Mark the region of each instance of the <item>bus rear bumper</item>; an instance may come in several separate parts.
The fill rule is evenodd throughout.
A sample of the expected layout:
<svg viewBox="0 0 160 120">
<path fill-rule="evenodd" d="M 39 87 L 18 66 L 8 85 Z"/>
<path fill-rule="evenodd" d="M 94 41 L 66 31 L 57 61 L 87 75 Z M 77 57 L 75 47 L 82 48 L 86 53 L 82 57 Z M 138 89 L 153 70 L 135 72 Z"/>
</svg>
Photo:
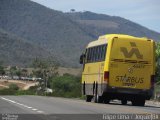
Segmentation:
<svg viewBox="0 0 160 120">
<path fill-rule="evenodd" d="M 127 88 L 113 87 L 107 86 L 104 91 L 104 94 L 108 95 L 112 97 L 116 97 L 120 98 L 123 97 L 127 97 L 127 99 L 128 99 L 139 96 L 143 97 L 147 100 L 149 100 L 152 96 L 153 98 L 154 90 L 153 88 L 149 89 L 141 89 Z"/>
</svg>

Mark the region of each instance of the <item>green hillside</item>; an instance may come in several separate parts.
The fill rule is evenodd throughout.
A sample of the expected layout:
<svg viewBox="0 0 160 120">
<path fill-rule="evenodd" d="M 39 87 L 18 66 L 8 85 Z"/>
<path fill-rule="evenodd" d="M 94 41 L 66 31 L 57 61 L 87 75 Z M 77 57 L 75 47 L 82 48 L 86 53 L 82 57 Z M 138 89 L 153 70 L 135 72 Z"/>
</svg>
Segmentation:
<svg viewBox="0 0 160 120">
<path fill-rule="evenodd" d="M 4 61 L 2 62 L 6 65 L 18 65 L 23 66 L 31 64 L 33 59 L 38 58 L 42 58 L 44 59 L 49 58 L 53 55 L 49 55 L 49 53 L 42 48 L 36 46 L 31 44 L 32 43 L 27 42 L 21 38 L 18 37 L 14 35 L 8 33 L 0 29 L 0 61 Z"/>
<path fill-rule="evenodd" d="M 36 3 L 29 0 L 0 0 L 0 29 L 2 29 L 8 33 L 15 34 L 19 38 L 23 39 L 23 42 L 19 42 L 19 39 L 15 38 L 9 37 L 10 42 L 14 42 L 14 45 L 12 45 L 12 49 L 8 50 L 5 48 L 10 47 L 7 40 L 1 39 L 2 43 L 6 45 L 4 49 L 0 51 L 0 54 L 6 56 L 2 59 L 8 64 L 14 64 L 21 65 L 29 63 L 35 56 L 46 58 L 50 56 L 63 66 L 68 67 L 79 67 L 79 57 L 82 52 L 87 44 L 91 41 L 96 39 L 100 35 L 111 33 L 117 33 L 134 35 L 136 36 L 154 38 L 155 40 L 159 40 L 160 34 L 154 31 L 148 29 L 142 26 L 125 19 L 118 17 L 94 13 L 90 12 L 86 12 L 64 13 L 59 11 L 53 10 Z M 17 48 L 19 44 L 23 47 Z M 2 36 L 5 35 L 1 31 Z M 28 47 L 32 47 L 29 50 Z M 19 59 L 16 59 L 18 55 Z"/>
</svg>

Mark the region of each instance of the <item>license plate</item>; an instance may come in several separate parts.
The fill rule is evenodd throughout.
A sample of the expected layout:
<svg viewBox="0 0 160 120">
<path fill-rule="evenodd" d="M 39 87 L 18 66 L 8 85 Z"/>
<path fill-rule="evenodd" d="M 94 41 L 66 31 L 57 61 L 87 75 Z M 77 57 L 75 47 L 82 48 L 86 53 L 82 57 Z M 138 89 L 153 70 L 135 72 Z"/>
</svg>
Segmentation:
<svg viewBox="0 0 160 120">
<path fill-rule="evenodd" d="M 130 87 L 134 87 L 136 85 L 133 83 L 122 83 L 122 85 L 128 87 L 126 86 Z"/>
</svg>

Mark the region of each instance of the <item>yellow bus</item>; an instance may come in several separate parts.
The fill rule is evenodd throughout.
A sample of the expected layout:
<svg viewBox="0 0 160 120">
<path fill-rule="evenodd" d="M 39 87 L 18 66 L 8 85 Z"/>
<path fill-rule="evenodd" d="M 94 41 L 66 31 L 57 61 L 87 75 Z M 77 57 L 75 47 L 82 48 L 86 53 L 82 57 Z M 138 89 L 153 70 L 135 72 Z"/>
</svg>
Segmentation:
<svg viewBox="0 0 160 120">
<path fill-rule="evenodd" d="M 132 36 L 127 35 L 115 34 L 110 34 L 108 35 L 99 36 L 98 40 L 89 43 L 86 48 L 85 52 L 81 55 L 80 60 L 80 64 L 83 64 L 82 81 L 82 92 L 86 97 L 86 102 L 91 102 L 92 98 L 96 103 L 109 103 L 111 100 L 116 99 L 120 100 L 123 105 L 127 104 L 127 101 L 131 101 L 134 106 L 145 106 L 145 100 L 149 100 L 153 95 L 154 87 L 155 65 L 155 43 L 153 40 L 146 38 L 140 38 Z"/>
</svg>

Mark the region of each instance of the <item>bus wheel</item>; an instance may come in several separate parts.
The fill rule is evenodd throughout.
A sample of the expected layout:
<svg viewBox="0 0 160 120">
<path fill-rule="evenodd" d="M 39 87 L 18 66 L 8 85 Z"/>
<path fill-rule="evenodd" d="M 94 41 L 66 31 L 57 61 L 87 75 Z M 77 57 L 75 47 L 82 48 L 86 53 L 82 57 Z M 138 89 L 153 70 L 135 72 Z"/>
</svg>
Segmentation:
<svg viewBox="0 0 160 120">
<path fill-rule="evenodd" d="M 145 104 L 145 100 L 146 99 L 142 98 L 138 100 L 138 106 L 144 106 Z"/>
<path fill-rule="evenodd" d="M 97 103 L 102 103 L 103 101 L 103 97 L 98 95 L 97 93 L 94 98 L 94 102 Z"/>
<path fill-rule="evenodd" d="M 127 103 L 127 100 L 121 100 L 121 104 L 124 105 L 128 104 Z"/>
<path fill-rule="evenodd" d="M 107 104 L 109 104 L 110 100 L 111 99 L 104 99 L 104 103 Z"/>
<path fill-rule="evenodd" d="M 88 95 L 86 95 L 86 102 L 91 102 L 91 101 L 93 97 L 94 96 Z"/>
<path fill-rule="evenodd" d="M 145 99 L 143 98 L 139 99 L 136 99 L 132 100 L 132 105 L 135 106 L 144 106 L 145 104 Z"/>
</svg>

